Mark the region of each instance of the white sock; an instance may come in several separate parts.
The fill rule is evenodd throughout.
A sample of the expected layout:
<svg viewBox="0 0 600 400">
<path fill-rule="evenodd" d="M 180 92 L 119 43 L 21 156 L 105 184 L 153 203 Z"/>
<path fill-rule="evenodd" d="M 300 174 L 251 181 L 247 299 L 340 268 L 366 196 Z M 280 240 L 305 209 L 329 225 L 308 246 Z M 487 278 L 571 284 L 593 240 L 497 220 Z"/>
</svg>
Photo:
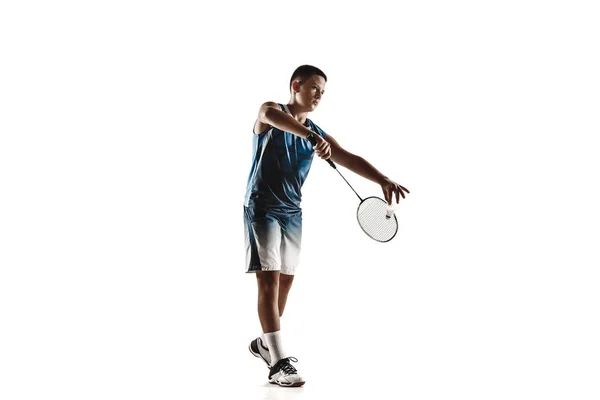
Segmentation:
<svg viewBox="0 0 600 400">
<path fill-rule="evenodd" d="M 280 332 L 282 331 L 275 331 L 277 332 L 265 333 L 264 335 L 266 343 L 270 353 L 271 359 L 271 365 L 273 366 L 278 361 L 283 358 L 286 358 L 286 355 L 283 349 L 281 337 Z"/>
</svg>

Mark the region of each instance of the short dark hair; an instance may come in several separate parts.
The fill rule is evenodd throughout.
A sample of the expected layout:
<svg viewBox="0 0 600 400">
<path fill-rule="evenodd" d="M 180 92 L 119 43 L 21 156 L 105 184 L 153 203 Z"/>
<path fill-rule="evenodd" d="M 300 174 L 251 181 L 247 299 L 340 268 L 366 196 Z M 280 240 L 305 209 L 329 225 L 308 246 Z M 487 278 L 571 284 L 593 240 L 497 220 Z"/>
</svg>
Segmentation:
<svg viewBox="0 0 600 400">
<path fill-rule="evenodd" d="M 303 81 L 309 78 L 314 75 L 322 76 L 327 82 L 327 78 L 323 71 L 318 68 L 311 65 L 302 65 L 296 69 L 292 75 L 290 82 L 290 87 L 294 80 L 298 78 Z"/>
</svg>

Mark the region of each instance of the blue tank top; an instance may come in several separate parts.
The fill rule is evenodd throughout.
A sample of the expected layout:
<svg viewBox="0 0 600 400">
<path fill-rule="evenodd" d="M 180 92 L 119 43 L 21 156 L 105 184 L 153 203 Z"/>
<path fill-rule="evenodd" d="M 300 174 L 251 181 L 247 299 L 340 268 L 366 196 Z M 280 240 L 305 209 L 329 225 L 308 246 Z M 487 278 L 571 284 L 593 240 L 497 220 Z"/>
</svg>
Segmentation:
<svg viewBox="0 0 600 400">
<path fill-rule="evenodd" d="M 271 126 L 267 131 L 253 135 L 253 159 L 245 196 L 245 207 L 264 210 L 274 213 L 286 215 L 293 215 L 301 212 L 301 189 L 306 179 L 311 166 L 314 152 L 312 144 L 308 140 Z M 325 139 L 325 132 L 307 118 L 304 125 Z M 278 104 L 283 111 L 289 114 L 287 106 Z"/>
</svg>

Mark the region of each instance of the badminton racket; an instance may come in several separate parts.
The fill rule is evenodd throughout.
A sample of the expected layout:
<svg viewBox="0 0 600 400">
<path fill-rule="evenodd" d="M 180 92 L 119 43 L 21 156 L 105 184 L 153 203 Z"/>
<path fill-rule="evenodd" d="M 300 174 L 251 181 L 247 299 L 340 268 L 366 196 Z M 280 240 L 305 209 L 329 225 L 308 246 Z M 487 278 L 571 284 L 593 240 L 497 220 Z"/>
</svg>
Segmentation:
<svg viewBox="0 0 600 400">
<path fill-rule="evenodd" d="M 394 213 L 394 209 L 384 200 L 375 196 L 371 196 L 363 199 L 350 184 L 337 168 L 334 162 L 330 159 L 326 159 L 329 165 L 336 170 L 360 200 L 356 214 L 359 226 L 369 237 L 379 242 L 388 242 L 395 237 L 398 229 L 398 224 L 397 219 Z M 307 138 L 314 147 L 316 144 L 316 140 L 313 135 L 309 135 Z"/>
</svg>

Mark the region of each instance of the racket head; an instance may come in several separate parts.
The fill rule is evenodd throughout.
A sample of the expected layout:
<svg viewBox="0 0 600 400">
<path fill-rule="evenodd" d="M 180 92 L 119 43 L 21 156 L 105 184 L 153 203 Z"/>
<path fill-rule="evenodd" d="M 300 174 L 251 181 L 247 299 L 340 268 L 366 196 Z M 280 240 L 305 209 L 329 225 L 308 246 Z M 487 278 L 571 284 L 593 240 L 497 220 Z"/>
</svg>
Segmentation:
<svg viewBox="0 0 600 400">
<path fill-rule="evenodd" d="M 357 209 L 357 219 L 360 227 L 369 237 L 379 242 L 388 242 L 394 238 L 398 229 L 398 223 L 395 213 L 388 218 L 388 203 L 384 200 L 378 197 L 372 196 L 362 200 Z"/>
</svg>

